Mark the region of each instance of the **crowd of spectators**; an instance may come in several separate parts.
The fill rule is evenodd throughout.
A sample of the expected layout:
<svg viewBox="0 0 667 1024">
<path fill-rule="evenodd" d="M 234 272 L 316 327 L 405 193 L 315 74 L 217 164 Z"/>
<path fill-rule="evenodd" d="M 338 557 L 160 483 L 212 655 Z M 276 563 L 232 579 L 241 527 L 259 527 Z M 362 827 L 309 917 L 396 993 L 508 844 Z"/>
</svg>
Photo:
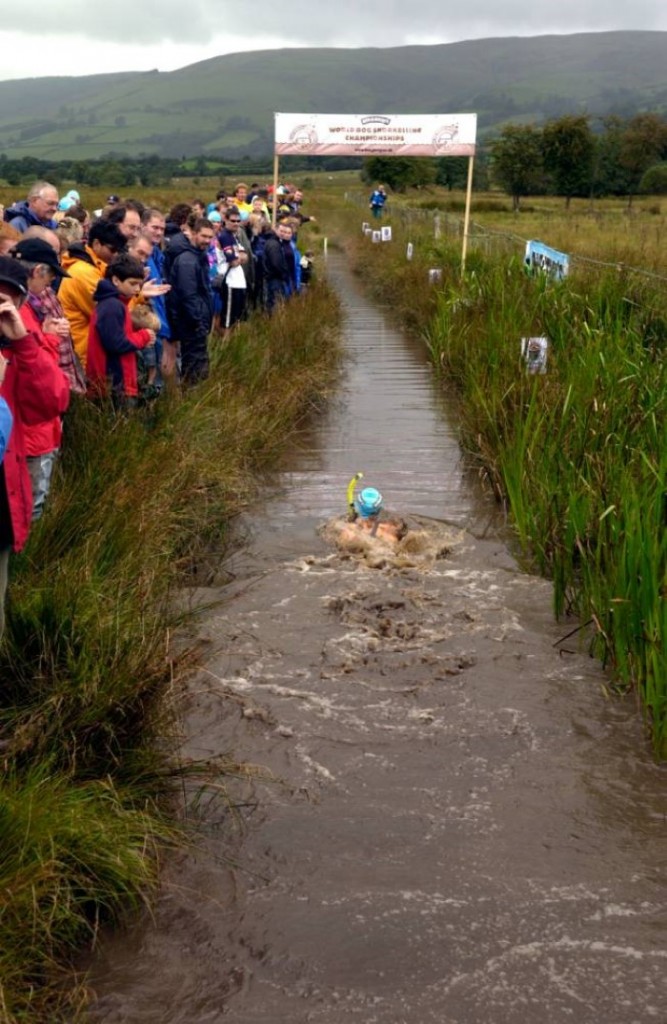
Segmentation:
<svg viewBox="0 0 667 1024">
<path fill-rule="evenodd" d="M 209 343 L 218 335 L 222 340 L 252 312 L 269 315 L 308 284 L 312 271 L 312 252 L 300 252 L 296 236 L 304 223 L 315 220 L 302 212 L 303 192 L 288 185 L 273 189 L 239 183 L 230 195 L 221 190 L 211 203 L 200 199 L 176 205 L 168 212 L 111 194 L 103 209 L 88 212 L 75 188 L 61 198 L 53 185 L 42 180 L 31 187 L 26 198 L 5 210 L 0 226 L 0 638 L 4 628 L 4 609 L 10 551 L 21 551 L 32 523 L 42 515 L 62 437 L 63 421 L 72 393 L 111 401 L 117 409 L 124 410 L 157 396 L 169 379 L 191 384 L 205 379 L 209 370 Z"/>
</svg>

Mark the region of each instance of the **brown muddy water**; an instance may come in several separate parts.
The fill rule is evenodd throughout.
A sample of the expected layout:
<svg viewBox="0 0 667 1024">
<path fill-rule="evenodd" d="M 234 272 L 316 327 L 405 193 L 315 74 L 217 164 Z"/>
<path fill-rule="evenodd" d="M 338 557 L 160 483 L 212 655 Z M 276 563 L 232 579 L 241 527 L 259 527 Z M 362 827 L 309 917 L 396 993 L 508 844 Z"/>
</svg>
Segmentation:
<svg viewBox="0 0 667 1024">
<path fill-rule="evenodd" d="M 274 775 L 231 786 L 237 810 L 206 796 L 187 812 L 198 828 L 193 848 L 168 862 L 156 911 L 128 932 L 105 939 L 91 979 L 98 998 L 90 1017 L 94 1022 L 141 1024 L 535 1024 L 644 1024 L 667 1021 L 667 920 L 665 914 L 665 770 L 651 763 L 635 704 L 608 697 L 606 676 L 574 641 L 557 642 L 571 626 L 553 623 L 550 584 L 520 571 L 493 525 L 493 511 L 468 480 L 454 436 L 422 351 L 402 337 L 361 293 L 340 261 L 329 269 L 345 300 L 348 368 L 338 394 L 322 417 L 297 438 L 277 479 L 268 483 L 260 510 L 246 518 L 247 545 L 225 565 L 232 582 L 199 592 L 198 627 L 211 655 L 184 695 L 184 755 L 199 757 L 230 751 Z M 387 505 L 433 536 L 432 561 L 377 567 L 334 546 L 319 527 L 345 510 L 345 486 L 356 469 L 384 493 Z"/>
</svg>

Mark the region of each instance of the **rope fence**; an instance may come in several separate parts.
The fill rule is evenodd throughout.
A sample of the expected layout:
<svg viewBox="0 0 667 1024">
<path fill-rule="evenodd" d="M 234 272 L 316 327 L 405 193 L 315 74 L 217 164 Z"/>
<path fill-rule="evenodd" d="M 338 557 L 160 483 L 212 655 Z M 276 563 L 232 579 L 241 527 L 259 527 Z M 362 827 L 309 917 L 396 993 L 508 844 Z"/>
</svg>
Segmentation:
<svg viewBox="0 0 667 1024">
<path fill-rule="evenodd" d="M 392 217 L 398 217 L 404 227 L 408 228 L 415 223 L 420 223 L 425 226 L 431 221 L 433 237 L 436 240 L 442 237 L 455 237 L 461 240 L 463 233 L 463 218 L 449 212 L 405 206 L 395 207 L 392 213 Z M 471 221 L 469 226 L 468 243 L 470 247 L 476 247 L 487 255 L 519 251 L 523 257 L 528 240 L 517 234 L 493 228 Z M 644 268 L 635 267 L 618 261 L 604 261 L 581 255 L 568 253 L 570 264 L 584 267 L 615 270 L 620 273 L 637 275 L 652 281 L 667 283 L 667 276 L 655 272 Z M 347 201 L 362 207 L 368 207 L 367 198 L 358 194 L 346 194 Z"/>
</svg>

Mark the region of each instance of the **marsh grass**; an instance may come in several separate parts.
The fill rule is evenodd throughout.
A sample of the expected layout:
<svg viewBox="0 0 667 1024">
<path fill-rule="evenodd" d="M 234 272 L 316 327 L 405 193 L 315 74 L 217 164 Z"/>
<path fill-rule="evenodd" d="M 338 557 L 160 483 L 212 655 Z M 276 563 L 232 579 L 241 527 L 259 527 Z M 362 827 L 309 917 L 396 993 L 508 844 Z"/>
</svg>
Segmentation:
<svg viewBox="0 0 667 1024">
<path fill-rule="evenodd" d="M 320 401 L 336 371 L 338 303 L 324 282 L 268 319 L 257 318 L 238 330 L 226 344 L 214 339 L 211 379 L 181 395 L 175 395 L 127 418 L 81 400 L 67 416 L 65 443 L 49 508 L 22 555 L 13 561 L 6 637 L 0 650 L 0 738 L 4 770 L 0 788 L 0 1019 L 4 1021 L 74 1021 L 85 1000 L 85 989 L 72 983 L 71 963 L 74 953 L 93 941 L 100 923 L 116 920 L 143 905 L 156 885 L 160 849 L 183 838 L 174 813 L 174 781 L 185 772 L 219 778 L 244 769 L 227 756 L 205 765 L 182 765 L 175 756 L 176 736 L 167 697 L 196 658 L 195 641 L 188 641 L 186 602 L 177 598 L 201 552 L 213 545 L 222 553 L 229 538 L 229 525 L 256 485 L 256 474 L 286 442 L 292 427 Z"/>
<path fill-rule="evenodd" d="M 520 258 L 488 259 L 475 252 L 465 282 L 460 279 L 457 250 L 432 239 L 426 229 L 398 224 L 391 244 L 373 246 L 358 236 L 351 246 L 360 275 L 406 326 L 421 333 L 443 380 L 454 386 L 460 397 L 462 443 L 482 461 L 498 497 L 508 508 L 519 542 L 535 567 L 553 578 L 555 609 L 559 616 L 573 615 L 595 626 L 591 649 L 609 668 L 619 689 L 638 688 L 657 756 L 667 757 L 667 674 L 665 670 L 667 541 L 665 536 L 667 457 L 666 403 L 667 305 L 658 283 L 611 271 L 577 270 L 561 285 L 525 276 Z M 520 338 L 545 335 L 551 340 L 547 374 L 528 376 L 520 354 Z M 426 282 L 429 265 L 443 268 L 443 283 L 435 289 Z M 415 244 L 415 256 L 409 264 L 404 257 L 407 238 Z"/>
</svg>

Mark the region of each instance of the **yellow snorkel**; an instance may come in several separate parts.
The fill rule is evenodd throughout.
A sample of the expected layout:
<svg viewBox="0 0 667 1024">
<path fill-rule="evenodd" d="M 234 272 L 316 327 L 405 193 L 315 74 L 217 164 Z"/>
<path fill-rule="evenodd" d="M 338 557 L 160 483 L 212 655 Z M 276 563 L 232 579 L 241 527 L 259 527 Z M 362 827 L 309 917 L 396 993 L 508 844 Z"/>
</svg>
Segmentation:
<svg viewBox="0 0 667 1024">
<path fill-rule="evenodd" d="M 356 485 L 363 477 L 363 472 L 357 472 L 352 478 L 348 484 L 347 493 L 348 517 L 350 521 L 354 521 L 357 517 L 357 513 L 354 504 L 354 493 Z"/>
</svg>

